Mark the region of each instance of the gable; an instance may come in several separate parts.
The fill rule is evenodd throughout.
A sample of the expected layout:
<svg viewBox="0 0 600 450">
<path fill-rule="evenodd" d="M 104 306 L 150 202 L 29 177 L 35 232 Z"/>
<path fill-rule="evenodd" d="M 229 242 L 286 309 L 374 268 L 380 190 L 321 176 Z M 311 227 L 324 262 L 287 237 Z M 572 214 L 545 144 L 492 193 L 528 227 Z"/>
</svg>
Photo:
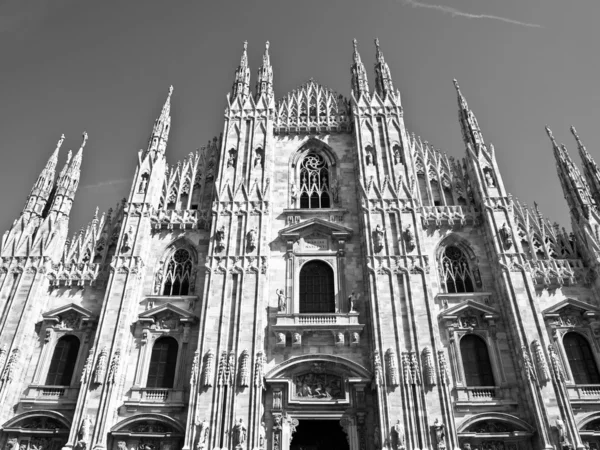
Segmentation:
<svg viewBox="0 0 600 450">
<path fill-rule="evenodd" d="M 93 320 L 92 313 L 91 311 L 77 304 L 71 303 L 42 314 L 43 320 L 52 323 L 61 328 L 68 328 L 73 329 L 80 328 L 82 324 Z"/>
<path fill-rule="evenodd" d="M 153 328 L 175 328 L 180 324 L 196 322 L 196 316 L 170 303 L 166 303 L 146 311 L 138 315 L 138 321 L 148 325 Z"/>
</svg>

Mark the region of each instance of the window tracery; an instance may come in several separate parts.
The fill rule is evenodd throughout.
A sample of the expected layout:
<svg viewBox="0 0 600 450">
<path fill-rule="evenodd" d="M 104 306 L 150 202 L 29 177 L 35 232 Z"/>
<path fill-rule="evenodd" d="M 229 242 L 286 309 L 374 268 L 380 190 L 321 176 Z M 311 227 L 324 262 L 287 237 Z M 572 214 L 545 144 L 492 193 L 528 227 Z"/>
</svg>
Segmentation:
<svg viewBox="0 0 600 450">
<path fill-rule="evenodd" d="M 191 254 L 188 250 L 180 248 L 181 249 L 176 250 L 170 258 L 165 268 L 163 295 L 171 296 L 180 295 L 188 295 L 190 290 L 193 266 Z"/>
<path fill-rule="evenodd" d="M 466 256 L 457 246 L 448 246 L 445 250 L 441 262 L 442 279 L 445 283 L 447 293 L 457 293 L 474 292 L 474 274 L 470 267 Z"/>
<path fill-rule="evenodd" d="M 307 209 L 331 208 L 329 166 L 323 157 L 316 153 L 312 152 L 305 156 L 300 165 L 300 208 Z"/>
</svg>

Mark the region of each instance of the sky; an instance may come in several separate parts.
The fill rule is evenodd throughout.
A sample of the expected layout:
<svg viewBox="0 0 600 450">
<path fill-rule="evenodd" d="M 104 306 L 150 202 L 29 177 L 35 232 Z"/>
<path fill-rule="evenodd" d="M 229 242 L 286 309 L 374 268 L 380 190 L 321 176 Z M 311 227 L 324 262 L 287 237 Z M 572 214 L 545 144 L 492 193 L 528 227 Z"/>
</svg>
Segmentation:
<svg viewBox="0 0 600 450">
<path fill-rule="evenodd" d="M 171 134 L 166 156 L 172 165 L 222 132 L 225 103 L 240 56 L 243 40 L 247 40 L 253 87 L 266 40 L 270 41 L 276 99 L 311 78 L 349 97 L 353 37 L 357 40 L 373 91 L 375 50 L 373 40 L 378 37 L 396 87 L 401 92 L 407 129 L 450 155 L 461 158 L 465 153 L 457 117 L 456 96 L 452 80 L 457 77 L 462 91 L 476 115 L 486 141 L 493 143 L 506 188 L 524 203 L 537 202 L 543 215 L 570 229 L 570 219 L 556 173 L 552 149 L 543 126 L 548 125 L 559 143 L 564 142 L 579 164 L 579 156 L 569 128 L 573 124 L 592 155 L 600 162 L 600 93 L 597 80 L 600 70 L 597 48 L 600 41 L 599 0 L 351 0 L 162 1 L 0 0 L 0 234 L 20 215 L 30 189 L 63 132 L 66 136 L 59 160 L 59 171 L 69 149 L 78 150 L 84 130 L 90 135 L 83 156 L 81 181 L 71 216 L 71 233 L 90 222 L 97 205 L 103 212 L 128 195 L 139 148 L 145 148 L 154 119 L 158 115 L 170 85 L 174 85 Z"/>
</svg>

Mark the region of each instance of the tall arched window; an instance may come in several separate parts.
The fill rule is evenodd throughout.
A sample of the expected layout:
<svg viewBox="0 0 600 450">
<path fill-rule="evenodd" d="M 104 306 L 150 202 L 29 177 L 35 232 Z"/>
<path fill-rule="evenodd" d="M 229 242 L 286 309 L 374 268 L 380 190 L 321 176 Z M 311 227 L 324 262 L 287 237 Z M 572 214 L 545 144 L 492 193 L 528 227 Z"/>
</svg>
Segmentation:
<svg viewBox="0 0 600 450">
<path fill-rule="evenodd" d="M 146 388 L 173 388 L 174 382 L 178 350 L 178 343 L 173 337 L 160 337 L 155 343 L 153 347 L 148 373 Z"/>
<path fill-rule="evenodd" d="M 474 334 L 470 334 L 463 337 L 460 342 L 460 347 L 463 366 L 465 377 L 465 382 L 467 386 L 495 386 L 494 378 L 490 359 L 487 346 L 484 340 Z"/>
<path fill-rule="evenodd" d="M 565 334 L 563 339 L 563 343 L 565 351 L 575 384 L 600 384 L 600 375 L 594 357 L 592 350 L 587 339 L 578 333 L 572 332 Z"/>
<path fill-rule="evenodd" d="M 334 277 L 333 271 L 327 263 L 320 261 L 312 261 L 305 264 L 302 268 L 300 274 L 300 313 L 335 313 Z"/>
<path fill-rule="evenodd" d="M 331 208 L 329 167 L 321 155 L 314 153 L 310 153 L 305 156 L 300 165 L 300 208 L 310 209 L 327 208 Z"/>
<path fill-rule="evenodd" d="M 60 338 L 57 343 L 52 356 L 48 373 L 45 384 L 51 386 L 70 386 L 77 360 L 80 344 L 79 340 L 76 336 L 68 335 Z"/>
<path fill-rule="evenodd" d="M 190 286 L 190 280 L 193 267 L 191 255 L 189 251 L 184 249 L 178 249 L 171 257 L 166 267 L 163 295 L 188 295 Z"/>
<path fill-rule="evenodd" d="M 447 293 L 457 293 L 474 292 L 473 277 L 467 258 L 459 248 L 454 246 L 448 246 L 445 251 L 441 261 L 442 277 L 445 282 Z"/>
</svg>

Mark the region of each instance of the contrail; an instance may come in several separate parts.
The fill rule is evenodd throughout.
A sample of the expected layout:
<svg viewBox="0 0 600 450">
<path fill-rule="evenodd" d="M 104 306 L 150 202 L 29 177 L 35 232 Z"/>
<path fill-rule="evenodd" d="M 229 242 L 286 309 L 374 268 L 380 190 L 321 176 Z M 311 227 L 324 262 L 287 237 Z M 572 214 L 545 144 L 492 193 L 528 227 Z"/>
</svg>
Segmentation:
<svg viewBox="0 0 600 450">
<path fill-rule="evenodd" d="M 84 189 L 101 188 L 111 186 L 122 184 L 127 182 L 131 180 L 125 179 L 119 179 L 117 180 L 110 180 L 98 182 L 99 183 L 85 185 L 80 188 Z"/>
<path fill-rule="evenodd" d="M 528 27 L 541 28 L 541 25 L 519 21 L 499 16 L 484 14 L 474 14 L 463 12 L 457 9 L 448 6 L 433 4 L 422 3 L 422 2 L 415 0 L 402 0 L 405 5 L 411 6 L 417 8 L 422 8 L 436 10 L 446 14 L 450 14 L 452 16 L 457 16 L 474 19 L 491 19 L 501 21 L 507 23 Z"/>
</svg>

